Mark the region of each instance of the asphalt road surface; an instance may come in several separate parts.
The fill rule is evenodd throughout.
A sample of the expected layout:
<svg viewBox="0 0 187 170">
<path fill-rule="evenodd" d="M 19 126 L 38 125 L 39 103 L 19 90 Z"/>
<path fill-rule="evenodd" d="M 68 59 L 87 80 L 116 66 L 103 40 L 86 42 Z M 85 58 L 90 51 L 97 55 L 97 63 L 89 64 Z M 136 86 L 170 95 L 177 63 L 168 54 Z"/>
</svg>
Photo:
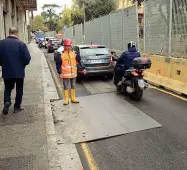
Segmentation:
<svg viewBox="0 0 187 170">
<path fill-rule="evenodd" d="M 155 89 L 149 88 L 144 94 L 143 98 L 139 103 L 126 98 L 126 100 L 162 125 L 162 127 L 128 134 L 88 143 L 89 148 L 97 165 L 97 169 L 102 170 L 187 170 L 187 102 L 177 97 Z M 77 96 L 86 96 L 101 93 L 107 93 L 115 91 L 115 88 L 112 83 L 113 82 L 100 77 L 85 79 L 77 84 Z M 76 145 L 85 170 L 90 169 L 87 162 L 84 157 L 80 145 Z M 53 58 L 53 54 L 49 54 L 44 50 L 46 57 L 55 70 L 55 66 Z"/>
</svg>

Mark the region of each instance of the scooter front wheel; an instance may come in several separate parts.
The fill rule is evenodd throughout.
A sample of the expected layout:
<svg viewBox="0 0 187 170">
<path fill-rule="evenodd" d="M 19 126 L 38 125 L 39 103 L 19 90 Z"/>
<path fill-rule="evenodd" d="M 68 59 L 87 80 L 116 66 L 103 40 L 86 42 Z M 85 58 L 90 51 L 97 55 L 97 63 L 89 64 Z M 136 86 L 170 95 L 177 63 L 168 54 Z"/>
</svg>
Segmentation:
<svg viewBox="0 0 187 170">
<path fill-rule="evenodd" d="M 117 85 L 116 86 L 117 91 L 121 92 L 122 89 L 121 86 Z"/>
</svg>

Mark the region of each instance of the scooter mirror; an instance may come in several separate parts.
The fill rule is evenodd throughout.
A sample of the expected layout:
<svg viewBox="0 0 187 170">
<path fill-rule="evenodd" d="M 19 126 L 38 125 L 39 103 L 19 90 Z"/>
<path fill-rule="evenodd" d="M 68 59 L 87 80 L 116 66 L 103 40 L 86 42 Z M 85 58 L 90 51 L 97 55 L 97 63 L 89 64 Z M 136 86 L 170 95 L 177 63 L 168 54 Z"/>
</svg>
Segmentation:
<svg viewBox="0 0 187 170">
<path fill-rule="evenodd" d="M 113 55 L 115 55 L 117 54 L 113 51 L 111 51 L 112 56 Z"/>
</svg>

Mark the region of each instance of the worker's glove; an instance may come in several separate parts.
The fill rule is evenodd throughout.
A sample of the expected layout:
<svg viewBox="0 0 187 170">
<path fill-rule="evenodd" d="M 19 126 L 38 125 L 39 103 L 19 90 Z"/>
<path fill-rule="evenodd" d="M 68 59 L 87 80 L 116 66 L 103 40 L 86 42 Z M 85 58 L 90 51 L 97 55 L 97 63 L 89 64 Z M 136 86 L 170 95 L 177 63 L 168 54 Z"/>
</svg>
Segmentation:
<svg viewBox="0 0 187 170">
<path fill-rule="evenodd" d="M 84 68 L 83 73 L 84 75 L 88 73 L 87 72 Z"/>
</svg>

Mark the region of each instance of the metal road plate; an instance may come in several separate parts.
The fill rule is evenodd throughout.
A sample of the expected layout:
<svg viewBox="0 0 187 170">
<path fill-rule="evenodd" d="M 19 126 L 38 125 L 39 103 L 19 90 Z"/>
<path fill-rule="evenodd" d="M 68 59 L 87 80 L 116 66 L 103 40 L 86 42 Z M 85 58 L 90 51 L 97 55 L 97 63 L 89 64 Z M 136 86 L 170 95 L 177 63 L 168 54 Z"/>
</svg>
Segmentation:
<svg viewBox="0 0 187 170">
<path fill-rule="evenodd" d="M 80 104 L 71 104 L 67 106 L 63 106 L 63 101 L 59 100 L 60 101 L 56 101 L 52 104 L 52 108 L 56 121 L 56 128 L 58 143 L 68 144 L 73 143 L 77 143 L 105 138 L 124 134 L 137 131 L 144 130 L 152 128 L 161 127 L 161 125 L 157 122 L 135 107 L 126 101 L 120 96 L 115 93 L 108 93 L 106 94 L 102 94 L 83 97 L 79 97 Z"/>
</svg>

